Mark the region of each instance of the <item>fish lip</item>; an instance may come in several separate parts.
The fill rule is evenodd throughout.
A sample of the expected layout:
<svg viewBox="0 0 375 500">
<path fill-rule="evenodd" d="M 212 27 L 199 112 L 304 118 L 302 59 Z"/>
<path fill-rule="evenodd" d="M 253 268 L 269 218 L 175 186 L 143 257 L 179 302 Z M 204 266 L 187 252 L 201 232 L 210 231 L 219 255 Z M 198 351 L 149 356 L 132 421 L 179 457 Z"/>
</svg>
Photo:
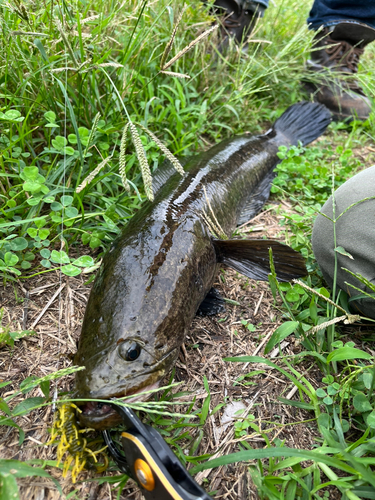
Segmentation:
<svg viewBox="0 0 375 500">
<path fill-rule="evenodd" d="M 124 378 L 118 382 L 114 383 L 110 385 L 105 385 L 99 389 L 92 391 L 88 393 L 82 393 L 78 396 L 87 399 L 94 400 L 98 399 L 103 400 L 109 400 L 113 398 L 120 398 L 131 396 L 139 392 L 143 392 L 145 386 L 143 386 L 139 389 L 133 391 L 132 388 L 126 389 L 126 384 L 128 387 L 130 381 L 132 382 L 138 378 L 146 376 L 150 380 L 150 374 L 157 373 L 157 369 L 149 372 L 143 372 L 129 379 Z M 162 379 L 165 373 L 163 373 L 158 377 L 158 383 Z M 153 382 L 146 385 L 147 388 L 157 382 Z M 124 383 L 123 387 L 120 386 Z"/>
<path fill-rule="evenodd" d="M 157 381 L 142 387 L 133 391 L 130 388 L 128 391 L 119 389 L 118 384 L 107 385 L 100 389 L 87 394 L 79 394 L 78 397 L 82 397 L 83 399 L 102 400 L 107 400 L 109 401 L 118 398 L 122 398 L 127 397 L 126 402 L 129 403 L 147 399 L 150 395 L 138 396 L 136 395 L 158 387 L 164 375 L 162 374 Z M 174 354 L 177 348 L 174 348 L 169 351 L 162 359 L 150 366 L 150 369 L 137 374 L 129 379 L 133 381 L 140 377 L 144 377 L 150 374 L 157 372 L 158 365 L 160 364 Z M 130 380 L 125 378 L 124 378 L 122 382 Z M 86 403 L 82 402 L 82 405 L 77 406 L 85 406 Z"/>
<path fill-rule="evenodd" d="M 154 390 L 159 388 L 161 382 L 161 378 L 158 381 L 154 383 L 142 388 L 135 391 L 127 396 L 117 396 L 117 398 L 119 397 L 126 398 L 126 399 L 122 401 L 127 404 L 128 403 L 132 403 L 138 401 L 144 401 L 150 398 L 152 394 L 152 393 L 147 394 L 143 394 L 143 393 Z M 116 402 L 116 396 L 111 398 L 111 402 L 112 400 L 115 404 Z"/>
<path fill-rule="evenodd" d="M 132 402 L 145 400 L 149 398 L 151 394 L 143 394 L 143 393 L 159 388 L 161 380 L 157 380 L 159 381 L 136 390 L 127 395 L 122 394 L 124 393 L 119 393 L 109 396 L 105 398 L 110 403 L 116 403 L 116 400 L 121 398 L 121 401 L 125 403 L 132 403 Z M 93 398 L 93 402 L 95 402 L 95 399 L 105 399 L 103 398 Z M 85 407 L 86 402 L 81 404 Z M 122 398 L 126 398 L 125 400 Z"/>
<path fill-rule="evenodd" d="M 114 427 L 122 422 L 120 415 L 117 413 L 116 409 L 111 406 L 109 410 L 106 410 L 104 414 L 101 408 L 95 408 L 95 401 L 93 401 L 94 405 L 89 406 L 91 402 L 83 403 L 83 406 L 79 405 L 80 409 L 80 413 L 79 418 L 80 422 L 83 427 L 91 427 L 95 429 L 102 430 L 108 428 Z M 139 401 L 147 400 L 152 394 L 141 394 L 158 388 L 160 384 L 160 379 L 157 382 L 137 390 L 132 394 L 129 395 L 126 400 L 122 400 L 123 403 L 130 404 Z M 104 406 L 109 406 L 110 403 L 116 404 L 116 398 L 125 397 L 119 393 L 118 395 L 110 397 L 108 402 L 109 404 Z"/>
</svg>

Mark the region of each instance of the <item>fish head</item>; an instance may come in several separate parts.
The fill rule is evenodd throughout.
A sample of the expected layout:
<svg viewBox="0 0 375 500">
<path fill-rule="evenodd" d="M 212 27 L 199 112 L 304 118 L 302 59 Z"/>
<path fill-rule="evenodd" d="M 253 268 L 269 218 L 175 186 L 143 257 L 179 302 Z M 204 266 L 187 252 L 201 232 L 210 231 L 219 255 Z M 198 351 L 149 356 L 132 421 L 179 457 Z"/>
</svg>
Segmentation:
<svg viewBox="0 0 375 500">
<path fill-rule="evenodd" d="M 178 355 L 179 346 L 168 346 L 166 351 L 164 344 L 160 343 L 156 345 L 133 336 L 122 338 L 114 346 L 87 360 L 77 357 L 76 361 L 80 364 L 85 364 L 85 370 L 76 374 L 76 386 L 79 395 L 89 399 L 100 399 L 105 400 L 127 396 L 126 402 L 133 402 L 147 399 L 152 395 L 148 392 L 157 389 L 161 381 L 173 365 Z M 102 429 L 112 427 L 120 423 L 118 415 L 111 406 L 104 403 L 92 401 L 81 407 L 80 419 L 82 424 L 88 427 Z"/>
<path fill-rule="evenodd" d="M 139 236 L 134 245 L 128 242 L 117 255 L 111 267 L 111 259 L 107 258 L 98 275 L 88 301 L 78 350 L 74 363 L 86 369 L 76 373 L 76 386 L 78 397 L 86 400 L 99 399 L 106 400 L 127 396 L 147 398 L 138 394 L 156 388 L 175 362 L 188 327 L 196 310 L 196 306 L 187 302 L 192 300 L 189 285 L 185 282 L 184 273 L 186 263 L 177 251 L 174 255 L 163 260 L 164 266 L 158 267 L 158 272 L 152 272 L 155 261 L 155 255 L 150 256 L 139 250 L 145 247 Z M 118 416 L 110 405 L 93 402 L 81 406 L 81 423 L 89 427 L 100 429 L 112 427 L 118 423 Z M 173 263 L 167 259 L 173 259 Z"/>
</svg>

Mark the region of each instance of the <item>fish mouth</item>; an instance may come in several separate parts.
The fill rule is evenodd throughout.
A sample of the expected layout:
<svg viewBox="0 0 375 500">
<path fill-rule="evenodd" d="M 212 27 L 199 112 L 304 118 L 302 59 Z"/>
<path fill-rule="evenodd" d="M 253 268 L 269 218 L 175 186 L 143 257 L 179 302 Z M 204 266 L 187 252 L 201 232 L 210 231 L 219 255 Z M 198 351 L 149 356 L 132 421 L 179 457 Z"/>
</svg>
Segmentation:
<svg viewBox="0 0 375 500">
<path fill-rule="evenodd" d="M 122 421 L 120 416 L 112 405 L 96 401 L 89 401 L 80 406 L 79 404 L 80 413 L 79 417 L 80 423 L 83 427 L 89 427 L 98 430 L 104 430 L 119 425 Z M 152 395 L 148 393 L 144 395 L 144 393 L 158 388 L 160 384 L 160 380 L 155 383 L 137 390 L 130 394 L 127 394 L 128 398 L 122 402 L 129 404 L 139 401 L 145 401 Z M 124 397 L 124 394 L 112 395 L 110 399 Z"/>
</svg>

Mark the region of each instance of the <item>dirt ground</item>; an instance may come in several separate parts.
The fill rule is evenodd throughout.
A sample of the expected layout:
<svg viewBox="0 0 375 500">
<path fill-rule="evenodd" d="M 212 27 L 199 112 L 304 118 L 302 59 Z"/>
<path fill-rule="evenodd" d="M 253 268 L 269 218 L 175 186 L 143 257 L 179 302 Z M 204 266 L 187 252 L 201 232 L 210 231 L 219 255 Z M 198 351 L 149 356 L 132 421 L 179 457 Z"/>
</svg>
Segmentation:
<svg viewBox="0 0 375 500">
<path fill-rule="evenodd" d="M 241 305 L 226 304 L 226 312 L 212 317 L 196 317 L 182 349 L 176 367 L 175 381 L 183 382 L 177 391 L 188 391 L 196 396 L 196 407 L 199 408 L 207 395 L 203 385 L 203 374 L 208 379 L 211 395 L 211 409 L 221 403 L 243 402 L 246 413 L 254 415 L 256 424 L 267 434 L 269 440 L 281 439 L 290 447 L 312 449 L 316 432 L 314 422 L 298 423 L 313 418 L 307 412 L 276 402 L 279 395 L 293 400 L 295 390 L 278 372 L 265 365 L 247 365 L 222 361 L 225 357 L 243 355 L 262 355 L 265 344 L 280 323 L 281 314 L 274 302 L 268 284 L 247 279 L 234 271 L 228 269 L 219 276 L 215 286 L 225 298 L 235 301 Z M 35 330 L 36 335 L 17 341 L 13 351 L 3 347 L 0 352 L 0 380 L 12 380 L 13 384 L 4 388 L 2 397 L 11 395 L 26 377 L 32 374 L 40 377 L 71 365 L 90 288 L 85 282 L 88 276 L 73 278 L 61 277 L 56 273 L 50 273 L 16 284 L 8 283 L 0 292 L 0 302 L 4 310 L 3 324 L 11 324 L 14 330 Z M 11 427 L 0 427 L 0 457 L 24 460 L 37 459 L 56 460 L 56 447 L 45 446 L 54 417 L 50 406 L 18 418 L 18 423 L 25 431 L 26 437 L 22 447 L 18 443 L 18 431 Z M 258 498 L 246 465 L 236 464 L 202 472 L 195 479 L 215 493 L 214 498 L 241 499 Z M 224 431 L 221 420 L 224 408 L 207 419 L 202 440 L 195 454 L 200 455 L 204 453 L 223 455 L 238 451 L 232 421 Z M 115 493 L 107 483 L 88 482 L 88 478 L 96 476 L 91 472 L 82 472 L 76 485 L 72 484 L 70 476 L 63 480 L 58 469 L 54 468 L 49 471 L 62 485 L 65 494 L 75 491 L 75 498 L 104 500 L 115 498 Z M 281 238 L 279 217 L 272 207 L 260 214 L 241 230 L 249 237 Z M 21 481 L 21 498 L 31 500 L 55 500 L 61 497 L 52 482 L 40 478 L 28 478 Z M 306 375 L 314 387 L 319 387 L 321 374 L 311 364 L 304 366 Z M 299 343 L 292 337 L 281 344 L 283 354 L 292 354 L 300 351 Z M 266 444 L 260 433 L 253 432 L 246 438 L 253 448 L 262 448 Z M 120 498 L 143 498 L 133 483 L 129 482 Z M 63 392 L 73 389 L 73 376 L 58 380 L 58 391 Z M 234 383 L 237 379 L 253 370 L 263 372 L 251 378 L 252 384 Z M 35 389 L 27 396 L 43 396 L 41 389 Z M 277 361 L 280 352 L 276 349 L 268 356 Z M 254 326 L 247 329 L 240 320 L 245 320 Z M 198 429 L 188 430 L 194 439 Z M 177 410 L 184 412 L 181 405 Z M 16 404 L 22 398 L 15 398 Z"/>
</svg>

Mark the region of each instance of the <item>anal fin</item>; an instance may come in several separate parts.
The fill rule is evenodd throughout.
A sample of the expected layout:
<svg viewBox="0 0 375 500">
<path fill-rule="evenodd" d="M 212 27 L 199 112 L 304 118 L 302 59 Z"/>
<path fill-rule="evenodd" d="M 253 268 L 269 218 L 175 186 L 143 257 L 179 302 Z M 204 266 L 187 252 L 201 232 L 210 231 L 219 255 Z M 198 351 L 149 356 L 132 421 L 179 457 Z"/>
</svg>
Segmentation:
<svg viewBox="0 0 375 500">
<path fill-rule="evenodd" d="M 225 311 L 225 302 L 220 294 L 217 289 L 211 288 L 205 298 L 200 305 L 196 314 L 200 316 L 209 316 L 218 314 Z"/>
<path fill-rule="evenodd" d="M 237 225 L 242 225 L 249 221 L 258 214 L 269 197 L 271 188 L 272 182 L 276 174 L 275 173 L 273 168 L 262 180 L 258 185 L 255 190 L 247 200 L 245 204 L 237 221 Z"/>
<path fill-rule="evenodd" d="M 251 239 L 249 240 L 213 240 L 217 256 L 218 261 L 236 270 L 246 276 L 253 279 L 267 281 L 270 271 L 269 252 L 269 248 L 272 248 L 273 259 L 278 280 L 281 281 L 289 281 L 292 279 L 308 275 L 303 256 L 288 246 L 273 240 L 267 240 Z"/>
</svg>

